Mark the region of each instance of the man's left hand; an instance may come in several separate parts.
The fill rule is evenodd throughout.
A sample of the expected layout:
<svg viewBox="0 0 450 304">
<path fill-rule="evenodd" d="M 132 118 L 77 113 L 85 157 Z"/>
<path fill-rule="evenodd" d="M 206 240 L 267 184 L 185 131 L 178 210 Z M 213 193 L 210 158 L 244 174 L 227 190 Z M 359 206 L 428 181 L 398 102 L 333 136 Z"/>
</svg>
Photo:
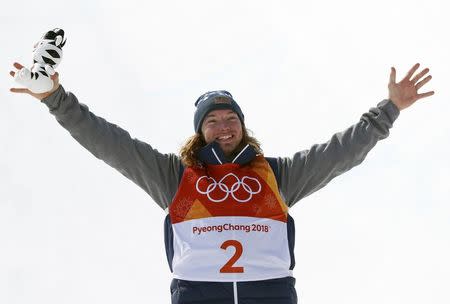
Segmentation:
<svg viewBox="0 0 450 304">
<path fill-rule="evenodd" d="M 429 75 L 423 78 L 429 71 L 428 67 L 422 70 L 422 71 L 413 77 L 414 73 L 415 73 L 421 64 L 417 63 L 410 70 L 407 74 L 400 82 L 396 83 L 396 71 L 394 67 L 391 68 L 390 80 L 388 85 L 389 93 L 389 99 L 397 106 L 400 111 L 410 106 L 418 100 L 432 95 L 434 94 L 434 91 L 430 91 L 423 93 L 418 93 L 418 90 L 428 82 L 429 82 L 433 76 Z"/>
</svg>

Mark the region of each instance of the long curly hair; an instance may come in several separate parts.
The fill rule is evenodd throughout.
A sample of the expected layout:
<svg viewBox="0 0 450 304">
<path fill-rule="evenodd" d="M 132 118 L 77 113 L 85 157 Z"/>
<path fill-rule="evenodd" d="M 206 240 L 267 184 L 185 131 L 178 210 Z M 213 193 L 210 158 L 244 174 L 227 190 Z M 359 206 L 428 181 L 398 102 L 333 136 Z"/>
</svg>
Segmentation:
<svg viewBox="0 0 450 304">
<path fill-rule="evenodd" d="M 198 158 L 198 151 L 206 145 L 203 134 L 197 133 L 189 138 L 188 138 L 180 150 L 180 154 L 181 160 L 184 166 L 188 167 L 193 166 L 200 166 L 202 165 Z M 236 149 L 236 151 L 240 151 L 242 149 L 248 144 L 254 148 L 257 154 L 262 154 L 263 152 L 260 144 L 258 140 L 254 137 L 250 135 L 251 131 L 244 126 L 243 127 L 243 137 L 240 143 Z"/>
</svg>

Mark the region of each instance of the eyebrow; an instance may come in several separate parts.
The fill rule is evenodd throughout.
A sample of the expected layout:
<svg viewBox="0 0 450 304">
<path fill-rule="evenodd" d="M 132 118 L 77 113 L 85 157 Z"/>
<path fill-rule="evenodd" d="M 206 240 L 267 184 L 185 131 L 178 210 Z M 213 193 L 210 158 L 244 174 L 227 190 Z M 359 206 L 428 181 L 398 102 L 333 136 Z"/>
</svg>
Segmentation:
<svg viewBox="0 0 450 304">
<path fill-rule="evenodd" d="M 205 120 L 208 118 L 212 117 L 216 117 L 216 115 L 212 113 L 209 113 L 205 118 Z M 234 111 L 230 110 L 228 110 L 230 111 L 226 113 L 226 115 L 233 114 L 235 114 L 237 117 L 237 115 Z"/>
</svg>

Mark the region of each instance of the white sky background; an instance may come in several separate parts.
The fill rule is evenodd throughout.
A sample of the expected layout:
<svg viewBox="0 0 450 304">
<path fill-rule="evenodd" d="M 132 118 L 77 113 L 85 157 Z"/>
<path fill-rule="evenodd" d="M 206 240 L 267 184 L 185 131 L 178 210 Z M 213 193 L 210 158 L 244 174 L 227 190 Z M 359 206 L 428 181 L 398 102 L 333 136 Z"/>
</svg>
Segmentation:
<svg viewBox="0 0 450 304">
<path fill-rule="evenodd" d="M 287 156 L 321 142 L 356 122 L 363 113 L 386 97 L 390 65 L 397 67 L 399 80 L 416 61 L 430 68 L 433 79 L 424 89 L 437 91 L 435 95 L 402 112 L 388 138 L 377 145 L 363 164 L 331 182 L 328 186 L 297 204 L 291 210 L 297 228 L 295 274 L 300 302 L 305 304 L 400 303 L 450 303 L 450 205 L 450 166 L 449 87 L 450 55 L 448 5 L 444 0 L 372 1 L 146 1 L 63 1 L 5 1 L 0 12 L 2 27 L 0 90 L 0 245 L 0 304 L 43 303 L 170 303 L 169 285 L 171 278 L 164 251 L 163 228 L 164 213 L 141 189 L 86 151 L 58 125 L 45 106 L 28 96 L 11 94 L 8 89 L 15 86 L 8 73 L 14 60 L 30 65 L 32 46 L 46 30 L 62 27 L 68 36 L 63 60 L 59 68 L 61 82 L 95 113 L 123 127 L 136 137 L 149 143 L 162 152 L 176 152 L 185 139 L 193 133 L 193 103 L 199 95 L 208 90 L 227 89 L 233 94 L 245 113 L 247 125 L 261 141 L 267 156 Z"/>
</svg>

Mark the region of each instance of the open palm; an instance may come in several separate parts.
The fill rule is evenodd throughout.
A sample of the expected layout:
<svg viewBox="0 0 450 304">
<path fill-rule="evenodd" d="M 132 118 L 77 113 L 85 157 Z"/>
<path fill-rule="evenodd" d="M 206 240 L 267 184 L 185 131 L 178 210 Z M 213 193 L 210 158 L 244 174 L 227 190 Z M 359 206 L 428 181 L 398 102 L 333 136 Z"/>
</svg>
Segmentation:
<svg viewBox="0 0 450 304">
<path fill-rule="evenodd" d="M 30 95 L 40 100 L 44 99 L 50 95 L 55 91 L 56 91 L 59 86 L 59 76 L 57 72 L 54 75 L 50 76 L 53 81 L 53 87 L 50 91 L 43 93 L 39 93 L 39 94 L 31 92 L 29 89 L 25 88 L 11 88 L 10 91 L 14 93 L 25 93 Z M 17 70 L 21 70 L 24 66 L 18 63 L 14 63 L 13 65 Z M 10 76 L 14 77 L 16 72 L 14 71 L 10 71 Z"/>
<path fill-rule="evenodd" d="M 418 100 L 432 95 L 434 94 L 434 91 L 429 91 L 425 93 L 418 93 L 418 90 L 431 80 L 432 76 L 428 75 L 427 77 L 423 78 L 429 71 L 427 67 L 419 73 L 413 77 L 414 73 L 415 73 L 421 64 L 417 63 L 410 70 L 407 74 L 400 82 L 396 83 L 396 71 L 394 67 L 391 68 L 390 80 L 388 85 L 389 93 L 389 99 L 401 110 L 402 110 L 408 107 Z"/>
</svg>

